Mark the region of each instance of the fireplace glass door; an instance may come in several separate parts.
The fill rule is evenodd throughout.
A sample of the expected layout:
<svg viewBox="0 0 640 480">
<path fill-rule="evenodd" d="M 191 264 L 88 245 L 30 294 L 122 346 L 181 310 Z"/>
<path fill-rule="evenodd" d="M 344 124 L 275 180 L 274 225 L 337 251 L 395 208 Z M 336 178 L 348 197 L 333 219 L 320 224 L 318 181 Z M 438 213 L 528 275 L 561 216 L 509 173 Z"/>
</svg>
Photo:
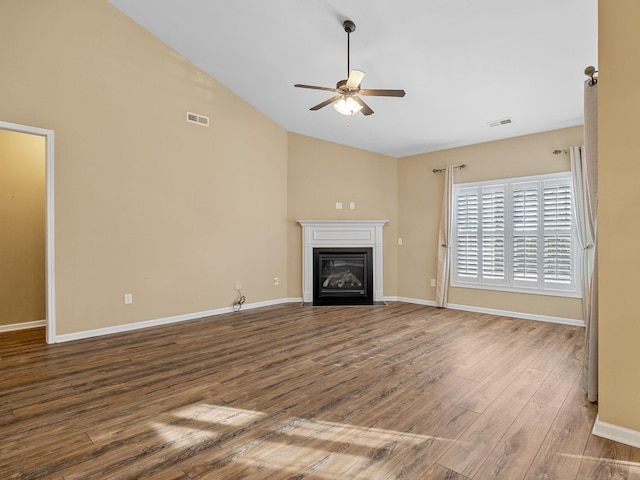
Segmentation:
<svg viewBox="0 0 640 480">
<path fill-rule="evenodd" d="M 314 305 L 326 305 L 357 304 L 362 305 L 373 304 L 373 281 L 372 248 L 314 248 Z"/>
</svg>

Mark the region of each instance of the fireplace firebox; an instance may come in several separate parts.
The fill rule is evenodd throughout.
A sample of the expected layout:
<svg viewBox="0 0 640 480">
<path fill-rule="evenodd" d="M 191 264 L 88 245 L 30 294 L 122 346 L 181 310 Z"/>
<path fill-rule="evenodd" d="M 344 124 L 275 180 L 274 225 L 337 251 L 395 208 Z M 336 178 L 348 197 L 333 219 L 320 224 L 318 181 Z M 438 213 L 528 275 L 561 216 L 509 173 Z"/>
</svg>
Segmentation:
<svg viewBox="0 0 640 480">
<path fill-rule="evenodd" d="M 373 286 L 373 253 L 372 248 L 331 248 L 323 247 L 313 249 L 313 293 L 313 305 L 374 305 Z"/>
</svg>

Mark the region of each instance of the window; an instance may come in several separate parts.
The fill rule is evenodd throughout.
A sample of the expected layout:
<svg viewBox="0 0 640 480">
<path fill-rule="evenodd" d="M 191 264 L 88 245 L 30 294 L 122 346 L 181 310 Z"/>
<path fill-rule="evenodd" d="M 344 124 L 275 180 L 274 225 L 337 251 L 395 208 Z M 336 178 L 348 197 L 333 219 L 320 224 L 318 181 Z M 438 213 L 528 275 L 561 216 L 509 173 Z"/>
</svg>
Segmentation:
<svg viewBox="0 0 640 480">
<path fill-rule="evenodd" d="M 452 264 L 452 286 L 479 288 L 579 297 L 579 291 L 576 255 L 577 242 L 575 234 L 570 173 L 562 173 L 485 182 L 458 184 L 454 186 Z"/>
</svg>

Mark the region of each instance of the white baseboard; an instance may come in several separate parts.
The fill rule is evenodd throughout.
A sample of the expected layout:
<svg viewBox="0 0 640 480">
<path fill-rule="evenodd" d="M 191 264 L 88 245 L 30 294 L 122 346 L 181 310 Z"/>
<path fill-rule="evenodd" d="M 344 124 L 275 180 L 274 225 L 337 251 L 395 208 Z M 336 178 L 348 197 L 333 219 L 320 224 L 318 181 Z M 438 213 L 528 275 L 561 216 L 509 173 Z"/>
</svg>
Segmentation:
<svg viewBox="0 0 640 480">
<path fill-rule="evenodd" d="M 37 321 L 32 321 L 20 323 L 5 325 L 0 325 L 0 333 L 3 332 L 15 331 L 19 330 L 35 328 L 42 327 L 46 327 L 46 320 L 39 320 Z"/>
<path fill-rule="evenodd" d="M 385 297 L 385 301 L 394 301 L 408 303 L 421 305 L 428 306 L 436 306 L 435 301 L 405 297 Z"/>
<path fill-rule="evenodd" d="M 508 311 L 479 307 L 454 304 L 447 304 L 446 307 L 451 309 L 503 316 L 539 321 L 562 324 L 567 325 L 585 327 L 584 321 L 560 317 L 549 316 L 520 312 Z M 435 306 L 435 301 L 416 299 L 405 297 L 395 297 L 396 301 L 431 306 Z M 388 298 L 391 302 L 393 297 L 385 297 L 385 301 Z"/>
<path fill-rule="evenodd" d="M 234 312 L 231 306 L 223 308 L 139 322 L 60 335 L 55 336 L 55 342 L 59 343 L 82 339 L 164 325 Z M 452 304 L 448 304 L 446 308 L 519 318 L 578 326 L 584 326 L 584 322 L 577 320 L 515 312 Z M 303 299 L 298 297 L 285 298 L 243 305 L 241 310 L 246 310 L 288 303 L 302 303 Z M 384 301 L 409 303 L 430 306 L 436 306 L 434 301 L 406 297 L 384 296 Z M 45 326 L 45 321 L 38 321 L 4 326 L 0 326 L 0 332 L 5 331 Z"/>
<path fill-rule="evenodd" d="M 170 324 L 234 312 L 232 307 L 223 308 L 168 317 L 103 328 L 88 330 L 69 334 L 57 335 L 55 339 L 56 343 L 59 343 L 124 332 L 146 328 Z M 248 310 L 290 302 L 287 298 L 242 305 L 242 310 Z"/>
<path fill-rule="evenodd" d="M 640 432 L 601 421 L 598 414 L 595 421 L 592 432 L 594 435 L 635 447 L 640 449 Z"/>
</svg>

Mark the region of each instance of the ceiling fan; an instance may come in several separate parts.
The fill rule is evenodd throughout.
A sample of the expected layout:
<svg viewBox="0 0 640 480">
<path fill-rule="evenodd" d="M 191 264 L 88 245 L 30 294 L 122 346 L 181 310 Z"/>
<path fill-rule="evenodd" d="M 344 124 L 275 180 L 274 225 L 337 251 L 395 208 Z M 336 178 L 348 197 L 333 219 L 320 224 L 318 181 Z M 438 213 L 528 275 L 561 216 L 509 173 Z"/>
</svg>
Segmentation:
<svg viewBox="0 0 640 480">
<path fill-rule="evenodd" d="M 405 97 L 405 90 L 375 89 L 363 89 L 359 87 L 366 73 L 357 69 L 350 70 L 350 35 L 355 29 L 355 23 L 347 19 L 343 24 L 344 29 L 347 34 L 347 71 L 348 79 L 338 81 L 335 88 L 324 87 L 301 84 L 294 84 L 295 87 L 335 92 L 339 94 L 309 109 L 313 111 L 318 110 L 333 103 L 336 110 L 343 115 L 354 115 L 360 111 L 366 116 L 373 114 L 375 112 L 357 95 L 372 96 Z"/>
</svg>

